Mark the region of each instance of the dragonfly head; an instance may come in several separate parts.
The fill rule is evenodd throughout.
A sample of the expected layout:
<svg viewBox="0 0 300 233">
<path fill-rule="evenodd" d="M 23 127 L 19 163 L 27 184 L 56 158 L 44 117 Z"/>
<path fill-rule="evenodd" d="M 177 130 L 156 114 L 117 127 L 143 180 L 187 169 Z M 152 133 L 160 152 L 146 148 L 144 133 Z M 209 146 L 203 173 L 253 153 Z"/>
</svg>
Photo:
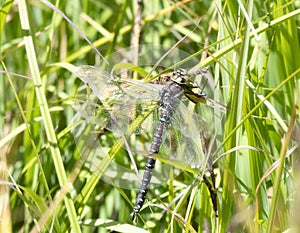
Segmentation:
<svg viewBox="0 0 300 233">
<path fill-rule="evenodd" d="M 187 79 L 184 77 L 188 76 L 188 74 L 187 70 L 181 68 L 179 69 L 174 71 L 172 81 L 173 81 L 179 84 L 180 85 L 182 85 L 186 83 Z"/>
<path fill-rule="evenodd" d="M 201 88 L 197 83 L 190 80 L 189 79 L 190 76 L 205 73 L 208 71 L 206 70 L 201 70 L 196 72 L 190 73 L 186 72 L 188 71 L 184 69 L 179 69 L 175 71 L 174 70 L 172 81 L 183 87 L 184 91 L 185 94 L 188 99 L 195 103 L 200 103 L 198 102 L 206 103 L 206 94 L 204 90 L 203 91 L 204 87 Z"/>
</svg>

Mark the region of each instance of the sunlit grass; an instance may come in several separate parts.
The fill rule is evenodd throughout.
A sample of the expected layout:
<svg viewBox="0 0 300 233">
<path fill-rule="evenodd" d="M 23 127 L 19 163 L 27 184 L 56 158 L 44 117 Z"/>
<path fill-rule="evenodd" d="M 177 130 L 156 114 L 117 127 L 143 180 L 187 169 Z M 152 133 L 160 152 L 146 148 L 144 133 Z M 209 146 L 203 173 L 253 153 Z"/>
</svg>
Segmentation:
<svg viewBox="0 0 300 233">
<path fill-rule="evenodd" d="M 191 67 L 194 71 L 208 65 L 215 81 L 215 93 L 209 93 L 211 98 L 227 105 L 231 109 L 226 111 L 223 137 L 217 151 L 212 151 L 217 182 L 218 206 L 219 218 L 215 217 L 209 193 L 201 178 L 187 169 L 179 177 L 171 176 L 168 184 L 151 190 L 136 223 L 131 222 L 131 215 L 138 190 L 123 189 L 105 182 L 96 173 L 85 171 L 80 147 L 74 140 L 72 119 L 75 113 L 73 107 L 80 81 L 71 76 L 75 66 L 99 64 L 104 67 L 104 62 L 72 26 L 58 12 L 39 1 L 27 1 L 28 15 L 18 12 L 25 7 L 23 1 L 17 1 L 18 5 L 9 1 L 0 1 L 1 96 L 0 100 L 1 196 L 1 222 L 1 232 L 33 231 L 76 232 L 84 231 L 107 232 L 113 230 L 117 232 L 229 232 L 298 232 L 300 221 L 297 214 L 299 208 L 298 191 L 298 165 L 299 119 L 298 113 L 300 58 L 299 37 L 300 5 L 299 1 L 269 3 L 258 1 L 244 5 L 245 13 L 241 9 L 242 5 L 237 1 L 185 1 L 176 2 L 162 1 L 144 1 L 142 24 L 142 44 L 174 46 L 190 54 L 190 58 L 199 61 Z M 134 20 L 138 4 L 126 1 L 62 1 L 57 6 L 86 36 L 104 57 L 139 41 L 133 36 Z M 109 154 L 118 153 L 118 148 L 108 131 L 104 143 Z M 143 167 L 144 159 L 137 159 L 139 167 Z M 131 166 L 129 159 L 126 165 Z"/>
</svg>

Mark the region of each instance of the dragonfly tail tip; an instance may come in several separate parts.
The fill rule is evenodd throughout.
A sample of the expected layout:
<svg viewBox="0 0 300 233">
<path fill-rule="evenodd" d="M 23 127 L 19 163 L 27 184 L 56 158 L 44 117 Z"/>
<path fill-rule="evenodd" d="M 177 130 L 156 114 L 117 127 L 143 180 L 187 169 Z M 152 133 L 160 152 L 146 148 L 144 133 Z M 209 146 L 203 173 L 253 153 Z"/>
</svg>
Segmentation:
<svg viewBox="0 0 300 233">
<path fill-rule="evenodd" d="M 132 222 L 134 222 L 135 221 L 136 213 L 134 212 L 132 216 Z"/>
</svg>

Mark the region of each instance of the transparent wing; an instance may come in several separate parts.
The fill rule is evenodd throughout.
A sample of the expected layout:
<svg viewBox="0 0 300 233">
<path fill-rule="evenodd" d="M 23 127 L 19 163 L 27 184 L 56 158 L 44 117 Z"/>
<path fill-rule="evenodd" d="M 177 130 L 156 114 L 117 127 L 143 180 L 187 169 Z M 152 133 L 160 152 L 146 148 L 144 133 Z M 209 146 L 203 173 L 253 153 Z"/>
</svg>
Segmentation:
<svg viewBox="0 0 300 233">
<path fill-rule="evenodd" d="M 170 155 L 172 160 L 183 161 L 187 165 L 193 168 L 199 168 L 205 160 L 201 143 L 200 132 L 203 131 L 207 134 L 211 134 L 212 130 L 207 122 L 199 115 L 195 113 L 190 111 L 182 102 L 175 113 L 171 122 L 168 128 L 166 136 L 166 141 L 163 145 L 164 150 Z"/>
<path fill-rule="evenodd" d="M 133 97 L 138 99 L 149 100 L 155 100 L 159 99 L 159 93 L 162 87 L 161 85 L 152 84 L 130 79 L 121 78 L 102 70 L 101 68 L 85 65 L 87 66 L 80 66 L 75 70 L 74 75 L 79 78 L 85 83 L 88 84 L 101 101 L 107 101 L 107 98 L 117 97 L 121 98 L 125 95 Z"/>
<path fill-rule="evenodd" d="M 161 85 L 150 84 L 116 77 L 98 68 L 90 66 L 81 66 L 76 70 L 75 75 L 81 79 L 91 90 L 90 94 L 84 86 L 78 95 L 79 103 L 75 108 L 78 112 L 76 118 L 79 124 L 74 127 L 74 134 L 79 146 L 80 153 L 84 155 L 85 165 L 100 177 L 113 184 L 123 188 L 139 188 L 142 176 L 144 171 L 145 157 L 140 155 L 149 156 L 149 151 L 155 130 L 158 124 L 159 114 L 157 102 L 160 98 L 159 94 L 161 89 Z M 159 153 L 156 157 L 164 163 L 157 162 L 153 175 L 152 184 L 159 184 L 167 182 L 169 178 L 169 172 L 173 165 L 183 168 L 187 166 L 194 167 L 200 167 L 205 160 L 201 144 L 200 133 L 202 131 L 211 132 L 210 126 L 202 117 L 192 112 L 181 102 L 167 127 Z M 133 164 L 140 164 L 142 169 L 138 169 Z M 109 129 L 112 133 L 104 132 L 105 129 Z"/>
<path fill-rule="evenodd" d="M 147 84 L 142 82 L 125 79 L 114 76 L 98 68 L 90 66 L 82 66 L 77 68 L 74 75 L 80 78 L 86 85 L 80 88 L 77 97 L 76 95 L 77 103 L 74 107 L 78 113 L 74 119 L 74 124 L 73 133 L 77 142 L 78 149 L 86 166 L 90 166 L 91 170 L 96 173 L 107 181 L 126 188 L 131 183 L 130 187 L 138 188 L 140 184 L 140 175 L 135 167 L 127 164 L 135 164 L 133 155 L 140 154 L 145 154 L 153 134 L 153 126 L 158 119 L 156 108 L 158 107 L 157 102 L 160 98 L 161 85 Z M 111 133 L 107 132 L 103 133 L 107 128 Z"/>
<path fill-rule="evenodd" d="M 144 109 L 156 103 L 159 99 L 160 85 L 148 84 L 140 81 L 136 81 L 128 79 L 122 79 L 102 70 L 102 69 L 92 66 L 80 66 L 73 74 L 80 79 L 91 88 L 92 92 L 89 96 L 87 93 L 78 94 L 78 99 L 86 103 L 80 109 L 82 116 L 89 116 L 89 112 L 93 111 L 99 111 L 99 103 L 102 107 L 102 112 L 109 120 L 107 127 L 115 132 L 124 133 L 140 109 Z"/>
</svg>

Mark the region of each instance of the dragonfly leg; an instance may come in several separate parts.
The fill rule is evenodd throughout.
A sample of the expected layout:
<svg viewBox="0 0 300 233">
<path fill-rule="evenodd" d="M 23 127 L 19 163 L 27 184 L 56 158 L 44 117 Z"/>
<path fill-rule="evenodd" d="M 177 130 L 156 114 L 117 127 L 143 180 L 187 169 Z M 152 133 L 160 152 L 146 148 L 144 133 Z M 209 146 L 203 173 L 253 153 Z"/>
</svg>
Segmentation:
<svg viewBox="0 0 300 233">
<path fill-rule="evenodd" d="M 209 172 L 211 181 L 210 183 L 205 174 L 203 176 L 203 180 L 209 191 L 213 206 L 214 212 L 215 212 L 215 216 L 218 217 L 217 195 L 215 184 L 215 175 L 213 169 L 213 163 L 211 157 L 208 157 L 207 164 L 207 168 Z M 203 151 L 206 156 L 208 155 L 207 142 L 206 138 L 205 140 L 204 132 L 202 130 L 200 133 L 200 138 L 202 143 L 202 147 Z"/>
</svg>

